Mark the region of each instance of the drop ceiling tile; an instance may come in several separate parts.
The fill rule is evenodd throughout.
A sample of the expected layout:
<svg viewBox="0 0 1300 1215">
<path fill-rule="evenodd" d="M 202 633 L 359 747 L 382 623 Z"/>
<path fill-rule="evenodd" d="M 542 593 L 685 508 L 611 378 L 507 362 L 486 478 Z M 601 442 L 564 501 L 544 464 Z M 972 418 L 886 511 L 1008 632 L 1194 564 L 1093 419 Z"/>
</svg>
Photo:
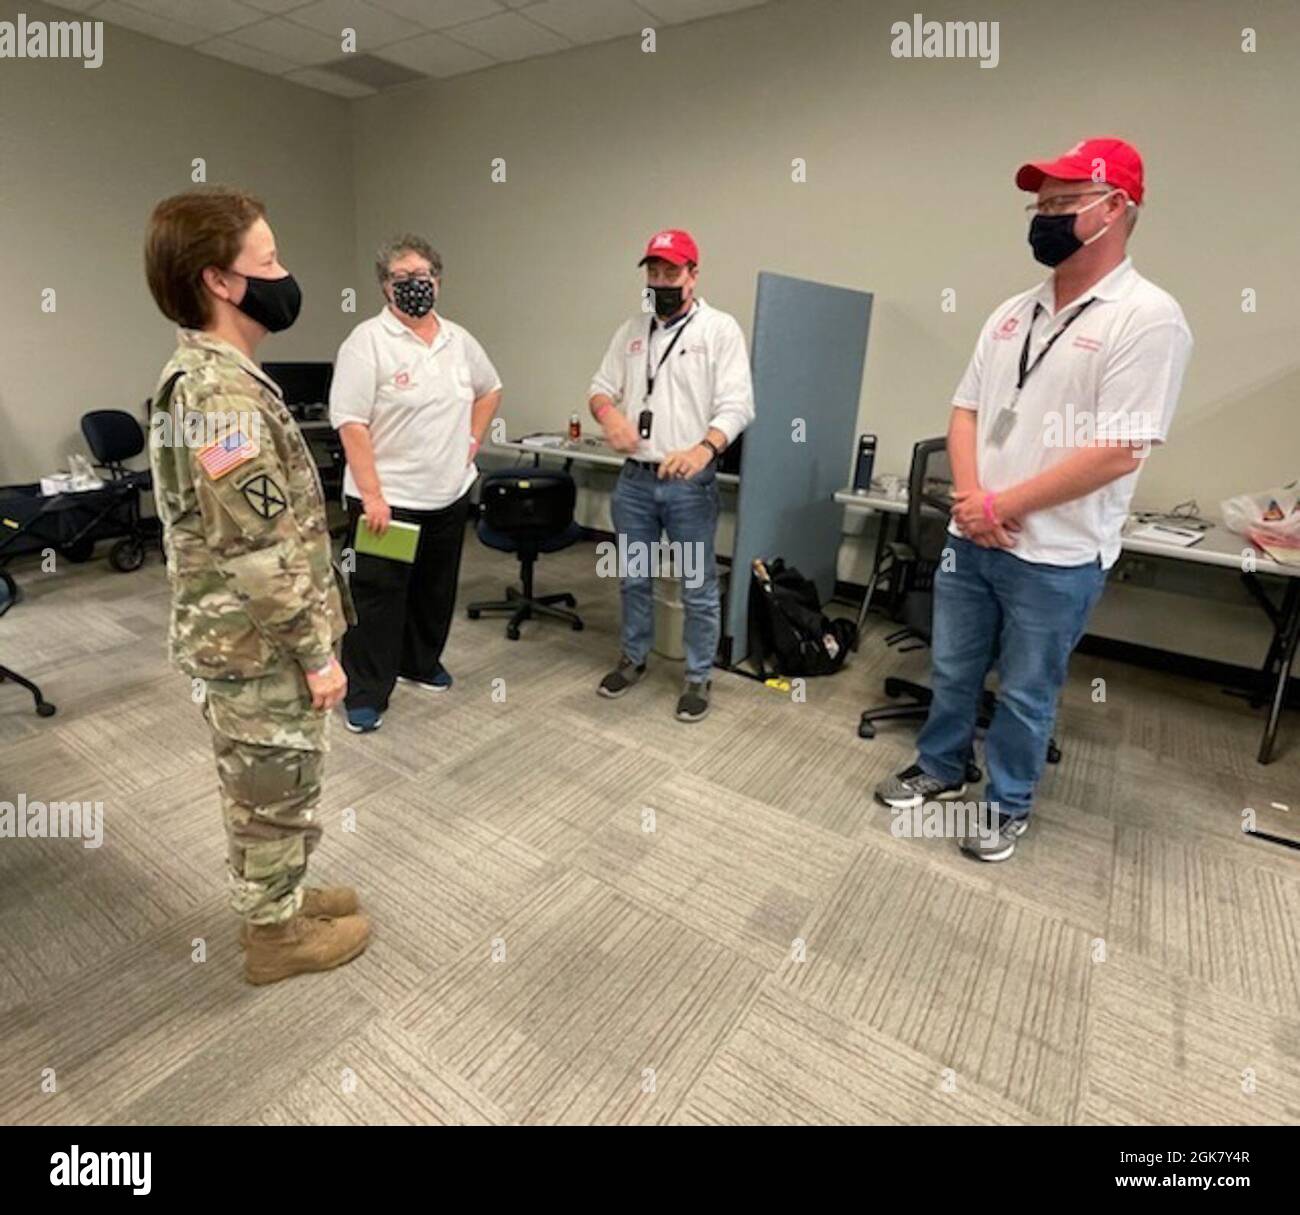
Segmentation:
<svg viewBox="0 0 1300 1215">
<path fill-rule="evenodd" d="M 529 19 L 547 27 L 576 44 L 590 43 L 639 32 L 654 23 L 647 13 L 629 0 L 540 0 L 525 11 Z"/>
<path fill-rule="evenodd" d="M 233 32 L 229 36 L 232 40 L 287 59 L 300 66 L 314 66 L 338 57 L 342 52 L 341 37 L 330 37 L 283 18 L 275 17 Z"/>
<path fill-rule="evenodd" d="M 376 90 L 332 73 L 315 68 L 300 68 L 285 74 L 285 79 L 299 83 L 343 97 L 352 98 L 372 95 Z"/>
<path fill-rule="evenodd" d="M 355 29 L 357 36 L 357 50 L 372 51 L 378 47 L 425 33 L 424 27 L 360 0 L 314 0 L 302 8 L 296 9 L 286 18 L 291 22 L 309 27 L 334 39 L 341 39 L 341 31 L 346 28 Z"/>
<path fill-rule="evenodd" d="M 197 45 L 194 49 L 246 67 L 276 75 L 280 75 L 297 67 L 294 62 L 284 57 L 268 53 L 233 41 L 227 38 L 214 38 Z"/>
<path fill-rule="evenodd" d="M 100 20 L 173 43 L 189 45 L 210 37 L 212 31 L 189 23 L 149 13 L 117 0 L 105 0 L 100 6 L 92 11 L 93 20 Z"/>
<path fill-rule="evenodd" d="M 498 61 L 514 60 L 546 54 L 566 49 L 571 45 L 569 41 L 515 13 L 504 13 L 458 26 L 449 32 L 456 40 L 471 46 Z"/>
<path fill-rule="evenodd" d="M 500 13 L 502 9 L 502 0 L 371 0 L 378 7 L 419 24 L 428 29 L 437 30 Z"/>
<path fill-rule="evenodd" d="M 85 12 L 98 4 L 101 0 L 46 0 L 52 7 L 79 12 Z"/>
<path fill-rule="evenodd" d="M 767 0 L 637 0 L 640 5 L 664 23 L 678 23 L 759 5 Z"/>
<path fill-rule="evenodd" d="M 310 0 L 242 0 L 246 3 L 268 14 L 281 15 L 294 9 L 303 7 Z"/>
<path fill-rule="evenodd" d="M 375 54 L 379 57 L 431 76 L 441 78 L 469 72 L 491 65 L 496 61 L 478 51 L 451 40 L 438 33 L 431 33 L 388 46 Z"/>
<path fill-rule="evenodd" d="M 159 18 L 175 21 L 206 30 L 213 34 L 222 34 L 264 19 L 265 14 L 240 0 L 125 0 L 131 7 Z"/>
</svg>

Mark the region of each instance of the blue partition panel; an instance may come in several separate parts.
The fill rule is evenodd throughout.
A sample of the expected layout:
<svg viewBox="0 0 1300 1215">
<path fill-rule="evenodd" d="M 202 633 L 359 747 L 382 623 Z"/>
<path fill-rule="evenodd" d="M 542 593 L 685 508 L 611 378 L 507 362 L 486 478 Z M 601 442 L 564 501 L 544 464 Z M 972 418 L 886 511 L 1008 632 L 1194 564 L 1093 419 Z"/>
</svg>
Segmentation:
<svg viewBox="0 0 1300 1215">
<path fill-rule="evenodd" d="M 853 463 L 856 425 L 872 303 L 872 294 L 762 271 L 758 277 L 751 355 L 757 417 L 746 433 L 742 455 L 737 527 L 725 631 L 733 666 L 748 655 L 747 609 L 751 559 L 782 557 L 815 582 L 824 601 L 833 593 L 843 510 L 833 502 L 833 493 L 847 483 Z"/>
</svg>

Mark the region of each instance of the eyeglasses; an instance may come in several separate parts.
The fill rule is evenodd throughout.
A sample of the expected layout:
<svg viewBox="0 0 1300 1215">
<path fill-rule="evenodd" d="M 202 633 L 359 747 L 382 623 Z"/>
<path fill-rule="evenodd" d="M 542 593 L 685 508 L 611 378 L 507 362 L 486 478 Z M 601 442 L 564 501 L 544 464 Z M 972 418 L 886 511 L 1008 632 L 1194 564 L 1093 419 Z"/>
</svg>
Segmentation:
<svg viewBox="0 0 1300 1215">
<path fill-rule="evenodd" d="M 1073 210 L 1072 204 L 1082 199 L 1108 195 L 1114 192 L 1111 188 L 1052 196 L 1025 206 L 1024 210 L 1027 216 L 1042 215 L 1057 215 L 1069 213 Z"/>
</svg>

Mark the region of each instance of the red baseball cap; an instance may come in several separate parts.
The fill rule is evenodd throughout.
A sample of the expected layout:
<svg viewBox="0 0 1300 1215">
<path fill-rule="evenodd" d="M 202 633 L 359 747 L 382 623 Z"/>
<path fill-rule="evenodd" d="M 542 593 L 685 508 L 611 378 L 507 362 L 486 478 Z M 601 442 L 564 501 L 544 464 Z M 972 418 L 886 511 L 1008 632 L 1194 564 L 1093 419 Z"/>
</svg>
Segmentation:
<svg viewBox="0 0 1300 1215">
<path fill-rule="evenodd" d="M 663 230 L 653 235 L 647 245 L 645 253 L 638 265 L 642 265 L 651 258 L 660 258 L 676 265 L 682 265 L 688 262 L 699 264 L 699 254 L 697 245 L 690 233 L 683 230 Z"/>
<path fill-rule="evenodd" d="M 1069 181 L 1093 181 L 1102 182 L 1124 190 L 1135 204 L 1141 204 L 1144 192 L 1142 160 L 1136 148 L 1121 139 L 1110 137 L 1084 139 L 1055 160 L 1027 162 L 1017 170 L 1015 184 L 1022 190 L 1037 191 L 1046 177 Z"/>
</svg>

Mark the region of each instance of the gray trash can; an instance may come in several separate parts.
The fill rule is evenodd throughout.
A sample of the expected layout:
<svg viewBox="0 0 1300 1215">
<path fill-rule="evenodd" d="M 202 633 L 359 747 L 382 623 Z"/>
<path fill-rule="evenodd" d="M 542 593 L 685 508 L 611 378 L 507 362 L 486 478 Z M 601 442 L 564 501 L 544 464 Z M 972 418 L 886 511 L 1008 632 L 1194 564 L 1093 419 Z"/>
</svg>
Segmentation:
<svg viewBox="0 0 1300 1215">
<path fill-rule="evenodd" d="M 657 656 L 675 661 L 685 661 L 684 633 L 685 610 L 682 595 L 681 578 L 674 576 L 662 575 L 654 580 L 654 638 L 652 649 Z M 718 567 L 720 597 L 724 607 L 724 618 L 729 569 L 725 567 Z"/>
</svg>

